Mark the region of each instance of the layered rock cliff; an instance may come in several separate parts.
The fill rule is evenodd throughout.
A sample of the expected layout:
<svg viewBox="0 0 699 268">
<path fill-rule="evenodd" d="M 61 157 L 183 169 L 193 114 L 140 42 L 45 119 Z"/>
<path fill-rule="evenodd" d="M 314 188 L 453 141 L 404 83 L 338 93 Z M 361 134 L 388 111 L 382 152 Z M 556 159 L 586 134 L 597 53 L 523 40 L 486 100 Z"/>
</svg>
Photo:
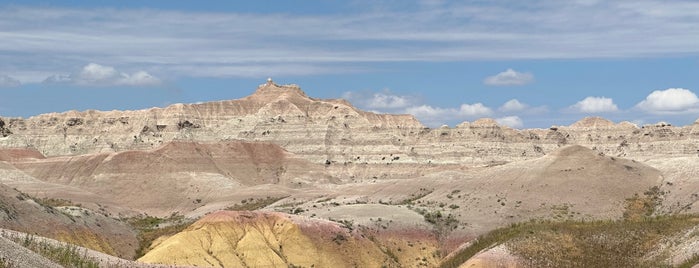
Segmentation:
<svg viewBox="0 0 699 268">
<path fill-rule="evenodd" d="M 428 129 L 410 115 L 376 114 L 359 110 L 344 100 L 321 100 L 308 97 L 297 85 L 278 85 L 271 82 L 259 86 L 255 93 L 242 99 L 194 104 L 177 104 L 162 108 L 133 111 L 74 111 L 39 115 L 27 119 L 15 118 L 2 118 L 0 147 L 34 148 L 47 156 L 153 149 L 173 140 L 214 141 L 234 140 L 271 142 L 314 163 L 323 164 L 330 174 L 348 180 L 399 177 L 425 174 L 425 170 L 456 165 L 471 166 L 528 159 L 541 156 L 563 145 L 580 144 L 607 155 L 620 156 L 638 160 L 660 155 L 697 155 L 699 148 L 699 122 L 682 128 L 661 123 L 639 127 L 627 122 L 616 124 L 601 118 L 587 118 L 569 126 L 554 126 L 549 129 L 533 129 L 517 130 L 497 125 L 493 120 L 480 120 L 463 123 L 454 128 Z"/>
</svg>

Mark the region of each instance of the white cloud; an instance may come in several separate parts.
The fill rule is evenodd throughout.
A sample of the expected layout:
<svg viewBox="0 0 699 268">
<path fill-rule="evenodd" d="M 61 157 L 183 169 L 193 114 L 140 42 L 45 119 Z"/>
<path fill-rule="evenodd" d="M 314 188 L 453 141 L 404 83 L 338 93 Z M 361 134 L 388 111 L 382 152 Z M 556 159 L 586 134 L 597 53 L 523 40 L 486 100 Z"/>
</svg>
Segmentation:
<svg viewBox="0 0 699 268">
<path fill-rule="evenodd" d="M 390 90 L 386 89 L 381 92 L 370 93 L 364 92 L 344 92 L 341 97 L 364 108 L 379 110 L 392 110 L 404 108 L 415 104 L 417 97 L 406 95 L 399 95 L 393 94 Z"/>
<path fill-rule="evenodd" d="M 503 112 L 512 112 L 521 111 L 526 109 L 530 106 L 529 105 L 522 103 L 516 99 L 511 99 L 503 104 L 498 110 L 502 111 Z"/>
<path fill-rule="evenodd" d="M 488 77 L 484 79 L 484 84 L 492 86 L 518 86 L 528 84 L 534 81 L 533 75 L 529 73 L 518 72 L 512 69 L 508 69 L 505 71 L 497 74 L 493 76 Z"/>
<path fill-rule="evenodd" d="M 390 109 L 407 107 L 410 103 L 410 100 L 404 96 L 390 95 L 382 93 L 375 93 L 371 99 L 367 102 L 367 107 L 375 109 Z"/>
<path fill-rule="evenodd" d="M 409 107 L 405 109 L 405 113 L 413 115 L 419 119 L 423 118 L 424 119 L 434 119 L 439 117 L 443 117 L 448 115 L 451 116 L 456 115 L 457 113 L 456 109 L 450 109 L 435 107 L 428 105 L 421 105 L 419 106 Z"/>
<path fill-rule="evenodd" d="M 120 78 L 118 72 L 113 67 L 100 65 L 93 63 L 91 63 L 83 67 L 83 68 L 74 79 L 75 83 L 96 84 L 101 83 Z"/>
<path fill-rule="evenodd" d="M 114 67 L 91 63 L 83 67 L 83 68 L 78 72 L 67 75 L 54 75 L 49 77 L 44 80 L 45 83 L 67 83 L 85 86 L 152 86 L 161 84 L 161 80 L 144 71 L 138 71 L 132 74 L 117 71 Z"/>
<path fill-rule="evenodd" d="M 152 85 L 157 85 L 161 84 L 161 80 L 144 71 L 139 71 L 131 75 L 122 73 L 122 77 L 118 82 L 122 83 L 125 85 L 139 86 Z"/>
<path fill-rule="evenodd" d="M 463 121 L 468 119 L 472 119 L 489 116 L 493 114 L 493 110 L 479 102 L 474 104 L 463 104 L 458 108 L 444 108 L 427 105 L 414 106 L 406 108 L 403 112 L 407 114 L 413 114 L 418 120 L 431 126 L 437 126 L 454 120 Z"/>
<path fill-rule="evenodd" d="M 487 107 L 481 103 L 477 103 L 473 104 L 462 104 L 459 109 L 458 111 L 458 115 L 460 116 L 467 117 L 474 117 L 487 116 L 492 114 L 494 112 L 488 107 Z"/>
<path fill-rule="evenodd" d="M 676 113 L 691 112 L 698 108 L 699 104 L 699 99 L 695 93 L 689 90 L 681 88 L 671 88 L 664 90 L 656 90 L 649 94 L 646 98 L 635 106 L 650 113 L 662 114 L 663 113 Z"/>
<path fill-rule="evenodd" d="M 611 98 L 601 97 L 593 97 L 591 96 L 584 99 L 569 107 L 571 109 L 574 111 L 584 113 L 598 113 L 613 112 L 618 111 L 618 108 Z"/>
<path fill-rule="evenodd" d="M 498 124 L 506 126 L 513 128 L 521 128 L 523 125 L 523 121 L 517 116 L 505 116 L 507 117 L 503 117 L 495 119 Z"/>
<path fill-rule="evenodd" d="M 16 87 L 21 85 L 20 81 L 12 77 L 5 75 L 0 75 L 0 87 Z"/>
</svg>

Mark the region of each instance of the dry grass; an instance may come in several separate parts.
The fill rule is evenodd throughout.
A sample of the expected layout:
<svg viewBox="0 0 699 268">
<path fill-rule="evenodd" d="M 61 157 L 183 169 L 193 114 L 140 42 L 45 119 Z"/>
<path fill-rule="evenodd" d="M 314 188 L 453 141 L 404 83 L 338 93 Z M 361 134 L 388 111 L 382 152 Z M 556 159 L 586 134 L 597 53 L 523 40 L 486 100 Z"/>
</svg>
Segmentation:
<svg viewBox="0 0 699 268">
<path fill-rule="evenodd" d="M 498 229 L 480 237 L 475 243 L 442 263 L 440 267 L 457 267 L 481 251 L 504 243 L 513 253 L 525 260 L 526 264 L 533 267 L 669 267 L 660 256 L 651 257 L 656 246 L 663 240 L 688 230 L 699 223 L 699 215 L 674 215 L 649 218 L 638 220 L 596 221 L 585 222 L 579 221 L 564 221 L 560 222 L 546 221 L 537 221 L 515 224 L 505 228 Z M 689 259 L 689 265 L 697 262 L 699 258 Z"/>
<path fill-rule="evenodd" d="M 22 239 L 12 236 L 7 238 L 18 244 L 64 267 L 74 268 L 95 268 L 99 267 L 98 262 L 86 256 L 86 252 L 81 252 L 78 247 L 70 244 L 64 245 L 55 245 L 37 238 L 31 235 L 27 235 Z M 4 259 L 0 263 L 0 267 L 14 267 L 13 264 Z"/>
</svg>

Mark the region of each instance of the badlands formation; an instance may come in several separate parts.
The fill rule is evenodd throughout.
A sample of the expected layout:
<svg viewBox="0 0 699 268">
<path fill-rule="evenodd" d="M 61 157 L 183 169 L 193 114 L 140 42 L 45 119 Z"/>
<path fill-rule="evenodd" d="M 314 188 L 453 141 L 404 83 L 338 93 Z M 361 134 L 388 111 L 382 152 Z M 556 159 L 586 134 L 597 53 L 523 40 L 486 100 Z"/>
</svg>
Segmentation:
<svg viewBox="0 0 699 268">
<path fill-rule="evenodd" d="M 675 227 L 653 233 L 646 244 L 659 245 L 632 251 L 642 253 L 619 265 L 673 265 L 697 263 L 697 218 L 699 194 L 699 121 L 683 128 L 663 123 L 639 126 L 626 122 L 616 124 L 600 117 L 587 117 L 569 126 L 518 130 L 498 125 L 492 118 L 465 122 L 453 128 L 427 128 L 410 115 L 376 114 L 359 110 L 346 101 L 313 99 L 295 85 L 278 85 L 270 81 L 246 98 L 197 104 L 181 104 L 135 111 L 74 111 L 39 115 L 25 119 L 0 117 L 0 227 L 75 244 L 120 258 L 131 266 L 167 265 L 233 267 L 502 267 L 605 265 L 609 262 L 586 262 L 590 246 L 575 237 L 576 233 L 549 232 L 548 228 L 568 230 L 567 222 L 576 226 L 615 224 L 637 228 L 647 222 L 667 221 Z M 530 245 L 567 241 L 577 255 L 541 258 L 551 252 Z M 21 258 L 0 252 L 0 260 L 23 268 Z M 16 250 L 24 243 L 3 238 L 0 248 Z M 25 258 L 45 258 L 26 250 Z M 516 235 L 525 227 L 529 233 L 538 235 Z M 624 244 L 616 240 L 598 247 Z"/>
</svg>

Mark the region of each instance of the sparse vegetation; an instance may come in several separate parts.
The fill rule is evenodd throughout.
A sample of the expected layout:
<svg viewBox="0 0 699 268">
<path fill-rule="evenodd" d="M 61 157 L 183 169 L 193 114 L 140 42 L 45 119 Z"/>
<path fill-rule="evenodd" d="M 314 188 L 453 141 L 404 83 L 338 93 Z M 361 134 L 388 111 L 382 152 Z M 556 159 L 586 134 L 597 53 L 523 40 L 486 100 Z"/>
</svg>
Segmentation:
<svg viewBox="0 0 699 268">
<path fill-rule="evenodd" d="M 328 220 L 336 222 L 340 224 L 345 228 L 346 228 L 350 231 L 352 231 L 354 228 L 354 221 L 351 220 L 341 219 L 340 220 L 332 218 L 329 218 Z"/>
<path fill-rule="evenodd" d="M 427 209 L 414 208 L 415 211 L 423 216 L 425 221 L 433 225 L 433 231 L 439 241 L 442 242 L 450 234 L 452 230 L 456 229 L 460 223 L 453 214 L 449 213 L 445 215 L 439 210 L 431 211 L 425 210 Z"/>
<path fill-rule="evenodd" d="M 140 233 L 138 235 L 139 247 L 136 253 L 137 257 L 143 256 L 149 249 L 153 241 L 154 241 L 160 237 L 173 235 L 182 231 L 191 224 L 192 221 L 184 218 L 184 216 L 173 213 L 174 214 L 167 218 L 161 218 L 150 216 L 143 216 L 128 218 L 124 220 Z"/>
<path fill-rule="evenodd" d="M 529 265 L 533 267 L 658 267 L 669 266 L 669 264 L 663 265 L 662 254 L 656 255 L 651 254 L 664 239 L 688 230 L 699 222 L 699 215 L 676 215 L 648 218 L 637 220 L 597 221 L 536 221 L 513 224 L 508 227 L 495 230 L 478 238 L 473 244 L 442 263 L 440 267 L 456 267 L 484 249 L 504 244 L 516 255 L 521 257 Z M 699 260 L 695 257 L 687 261 L 688 265 Z"/>
<path fill-rule="evenodd" d="M 699 264 L 699 254 L 695 254 L 690 258 L 686 260 L 682 263 L 677 266 L 677 268 L 691 268 L 698 264 Z"/>
<path fill-rule="evenodd" d="M 337 245 L 341 245 L 343 242 L 347 241 L 347 239 L 346 237 L 339 233 L 338 233 L 333 237 L 332 241 L 336 243 Z"/>
<path fill-rule="evenodd" d="M 0 259 L 0 268 L 14 268 L 15 266 L 12 262 L 4 257 L 3 257 L 1 258 Z"/>
<path fill-rule="evenodd" d="M 37 238 L 31 235 L 25 235 L 23 239 L 16 236 L 8 236 L 7 238 L 24 247 L 56 263 L 69 268 L 95 268 L 99 267 L 99 263 L 96 261 L 86 256 L 85 252 L 81 252 L 76 245 L 66 244 L 57 245 Z M 9 261 L 3 258 L 0 262 L 0 267 L 15 267 Z"/>
<path fill-rule="evenodd" d="M 242 200 L 240 204 L 236 204 L 232 206 L 226 208 L 226 210 L 241 211 L 247 210 L 249 211 L 261 209 L 266 207 L 278 201 L 287 197 L 287 196 L 278 197 L 274 197 L 266 196 L 268 197 L 253 199 L 253 198 Z"/>
<path fill-rule="evenodd" d="M 407 198 L 397 203 L 397 205 L 413 205 L 415 201 L 416 201 L 432 193 L 433 191 L 434 190 L 429 190 L 425 188 L 420 188 L 417 192 L 412 194 Z"/>
<path fill-rule="evenodd" d="M 48 198 L 44 197 L 46 198 L 33 198 L 36 202 L 44 206 L 56 207 L 67 206 L 74 206 L 81 207 L 81 204 L 76 204 L 74 203 L 70 200 L 58 198 Z"/>
<path fill-rule="evenodd" d="M 305 211 L 304 209 L 300 207 L 295 207 L 297 208 L 293 208 L 291 211 L 292 214 L 299 214 Z"/>
<path fill-rule="evenodd" d="M 642 197 L 637 194 L 630 198 L 626 199 L 625 211 L 623 215 L 624 219 L 631 220 L 639 220 L 644 218 L 651 217 L 655 212 L 657 207 L 661 204 L 664 193 L 660 191 L 659 187 L 655 186 L 646 191 Z"/>
</svg>

